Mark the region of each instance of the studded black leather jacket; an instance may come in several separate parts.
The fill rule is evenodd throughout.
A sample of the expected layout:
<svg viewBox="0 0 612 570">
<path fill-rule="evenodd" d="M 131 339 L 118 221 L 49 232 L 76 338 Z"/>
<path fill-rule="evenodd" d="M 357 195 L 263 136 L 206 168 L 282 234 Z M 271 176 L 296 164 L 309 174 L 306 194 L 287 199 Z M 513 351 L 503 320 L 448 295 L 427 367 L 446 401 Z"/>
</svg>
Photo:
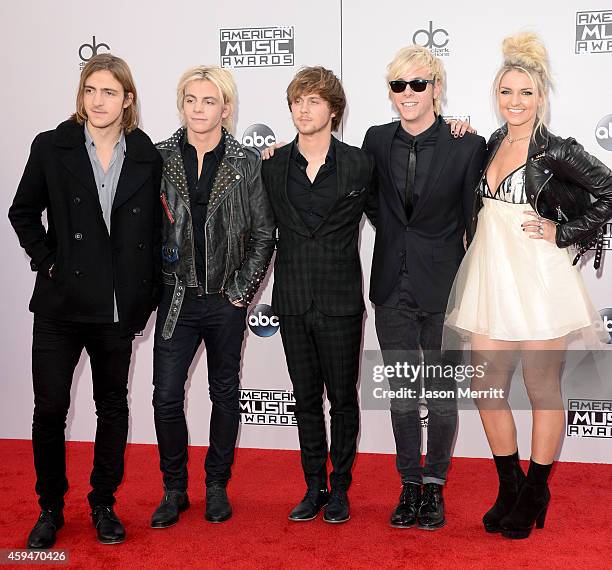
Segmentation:
<svg viewBox="0 0 612 570">
<path fill-rule="evenodd" d="M 578 257 L 588 249 L 601 233 L 602 226 L 612 218 L 612 171 L 595 157 L 586 152 L 583 147 L 573 138 L 564 139 L 553 134 L 543 127 L 530 142 L 526 164 L 525 184 L 529 203 L 538 214 L 556 223 L 556 243 L 558 247 L 565 247 L 576 244 L 580 246 Z M 493 133 L 488 143 L 483 176 L 507 134 L 507 127 L 505 125 Z M 482 196 L 477 196 L 474 202 L 474 213 L 472 219 L 472 235 L 476 228 L 477 214 L 482 204 Z M 599 266 L 600 250 L 596 253 L 595 266 Z M 591 196 L 596 199 L 592 203 Z"/>
<path fill-rule="evenodd" d="M 185 130 L 181 128 L 165 141 L 156 145 L 163 159 L 163 172 L 160 195 L 164 212 L 164 221 L 162 233 L 163 280 L 165 284 L 174 286 L 172 304 L 162 332 L 164 340 L 171 337 L 179 315 L 186 288 L 202 288 L 204 294 L 223 293 L 232 301 L 250 302 L 263 280 L 275 246 L 273 214 L 260 175 L 261 159 L 257 152 L 240 144 L 224 129 L 225 153 L 217 171 L 210 194 L 205 223 L 205 247 L 206 254 L 205 283 L 198 284 L 194 256 L 194 244 L 189 192 L 179 144 Z"/>
</svg>

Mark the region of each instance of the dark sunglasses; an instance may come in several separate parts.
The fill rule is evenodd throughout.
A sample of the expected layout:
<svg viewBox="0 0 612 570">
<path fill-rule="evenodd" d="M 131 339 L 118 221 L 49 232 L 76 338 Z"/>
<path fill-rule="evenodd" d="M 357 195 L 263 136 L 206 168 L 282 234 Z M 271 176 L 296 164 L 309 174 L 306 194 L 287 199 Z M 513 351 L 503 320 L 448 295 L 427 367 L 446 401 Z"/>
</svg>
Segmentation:
<svg viewBox="0 0 612 570">
<path fill-rule="evenodd" d="M 415 79 L 410 81 L 400 80 L 394 80 L 389 82 L 389 86 L 394 93 L 400 93 L 404 92 L 408 84 L 413 92 L 421 92 L 425 91 L 428 83 L 434 85 L 435 79 L 430 80 L 424 79 Z"/>
</svg>

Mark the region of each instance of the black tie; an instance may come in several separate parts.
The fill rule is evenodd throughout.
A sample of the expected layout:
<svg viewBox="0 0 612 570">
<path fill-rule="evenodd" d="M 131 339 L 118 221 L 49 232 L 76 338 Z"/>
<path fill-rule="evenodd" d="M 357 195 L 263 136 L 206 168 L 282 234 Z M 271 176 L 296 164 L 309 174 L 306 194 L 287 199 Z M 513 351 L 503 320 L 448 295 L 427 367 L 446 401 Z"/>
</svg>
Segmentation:
<svg viewBox="0 0 612 570">
<path fill-rule="evenodd" d="M 416 160 L 416 142 L 412 139 L 409 143 L 409 153 L 407 167 L 405 193 L 405 207 L 407 218 L 410 219 L 413 209 L 413 196 L 415 188 Z"/>
</svg>

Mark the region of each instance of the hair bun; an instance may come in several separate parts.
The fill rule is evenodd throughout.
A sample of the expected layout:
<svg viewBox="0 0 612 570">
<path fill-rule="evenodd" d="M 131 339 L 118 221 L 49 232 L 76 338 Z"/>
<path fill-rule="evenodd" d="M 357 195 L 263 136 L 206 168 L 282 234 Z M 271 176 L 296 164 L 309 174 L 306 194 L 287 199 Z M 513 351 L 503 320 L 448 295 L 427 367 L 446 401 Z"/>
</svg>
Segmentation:
<svg viewBox="0 0 612 570">
<path fill-rule="evenodd" d="M 534 32 L 522 32 L 503 39 L 502 49 L 504 60 L 504 65 L 516 66 L 539 72 L 546 76 L 548 75 L 548 55 L 545 46 L 539 37 Z"/>
</svg>

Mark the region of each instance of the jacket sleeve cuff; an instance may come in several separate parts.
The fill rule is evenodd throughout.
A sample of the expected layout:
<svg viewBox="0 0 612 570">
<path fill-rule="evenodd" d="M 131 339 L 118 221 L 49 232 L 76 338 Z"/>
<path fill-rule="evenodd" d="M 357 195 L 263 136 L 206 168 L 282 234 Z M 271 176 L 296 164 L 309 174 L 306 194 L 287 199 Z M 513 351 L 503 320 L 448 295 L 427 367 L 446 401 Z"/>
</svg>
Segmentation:
<svg viewBox="0 0 612 570">
<path fill-rule="evenodd" d="M 30 261 L 30 267 L 32 271 L 42 273 L 46 276 L 48 276 L 48 273 L 51 266 L 54 265 L 56 257 L 54 253 L 51 253 L 45 257 L 37 263 L 34 260 Z"/>
<path fill-rule="evenodd" d="M 244 298 L 242 293 L 238 288 L 235 276 L 225 290 L 225 293 L 228 299 L 232 302 L 242 302 L 247 304 L 247 302 Z"/>
</svg>

